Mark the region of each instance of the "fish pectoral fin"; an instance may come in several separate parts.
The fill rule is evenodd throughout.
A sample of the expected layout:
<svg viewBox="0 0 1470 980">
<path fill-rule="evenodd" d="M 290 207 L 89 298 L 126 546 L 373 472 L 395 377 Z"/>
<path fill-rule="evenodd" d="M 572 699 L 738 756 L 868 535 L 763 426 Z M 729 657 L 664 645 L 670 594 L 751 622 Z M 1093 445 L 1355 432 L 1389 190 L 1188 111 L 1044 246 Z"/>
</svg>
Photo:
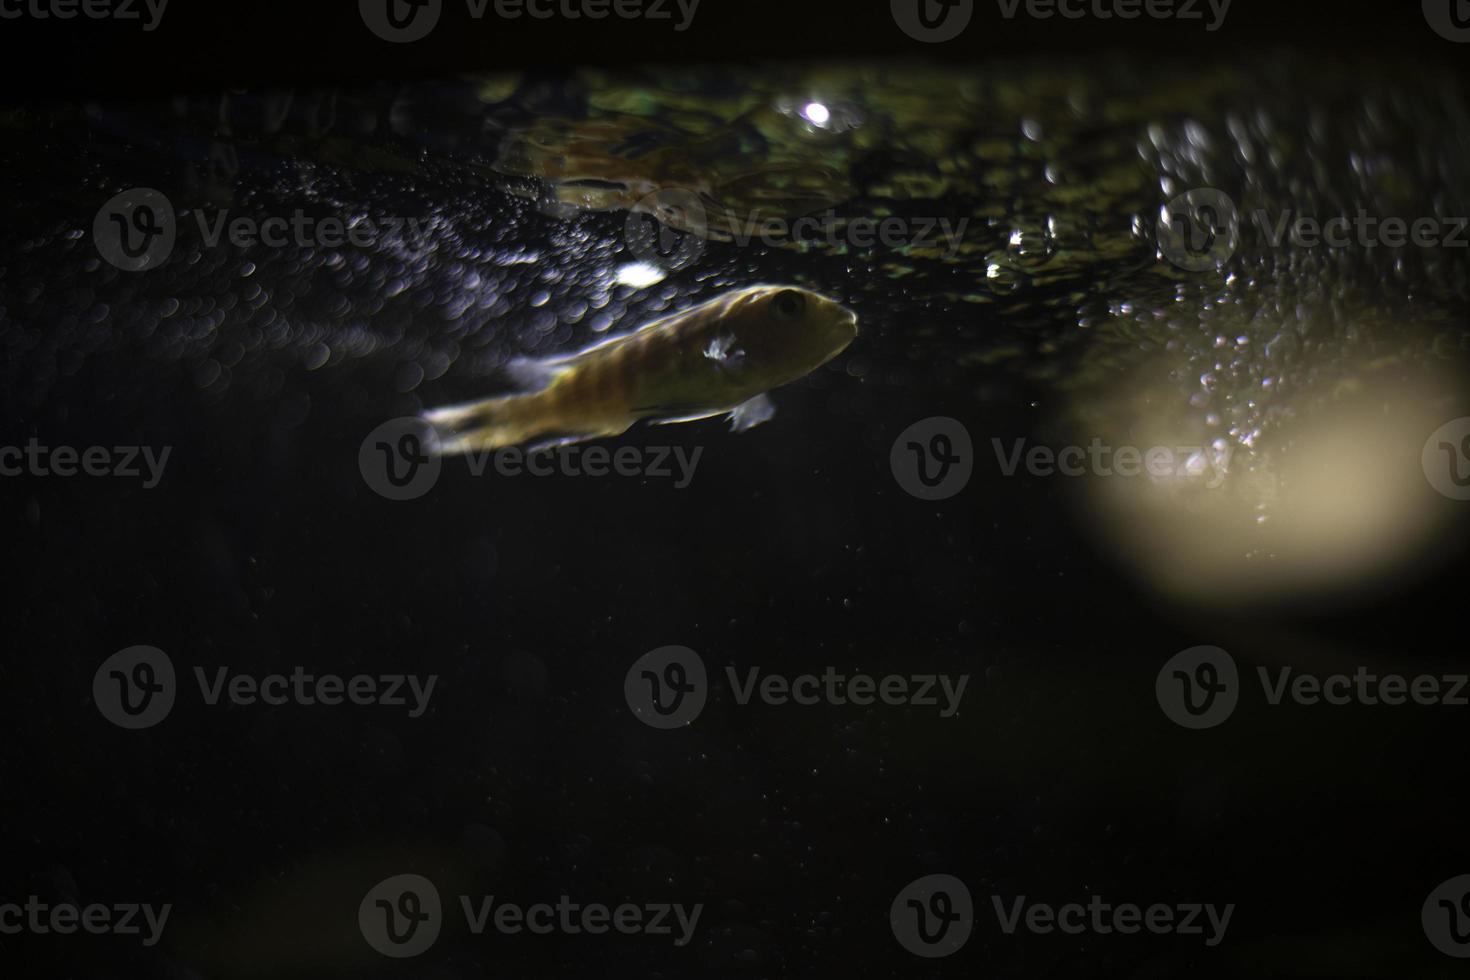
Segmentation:
<svg viewBox="0 0 1470 980">
<path fill-rule="evenodd" d="M 721 372 L 732 375 L 742 370 L 746 363 L 746 354 L 733 334 L 722 334 L 711 341 L 703 351 L 705 358 L 712 360 Z"/>
<path fill-rule="evenodd" d="M 773 418 L 776 413 L 775 404 L 767 394 L 761 394 L 735 407 L 729 414 L 732 431 L 743 432 Z"/>
</svg>

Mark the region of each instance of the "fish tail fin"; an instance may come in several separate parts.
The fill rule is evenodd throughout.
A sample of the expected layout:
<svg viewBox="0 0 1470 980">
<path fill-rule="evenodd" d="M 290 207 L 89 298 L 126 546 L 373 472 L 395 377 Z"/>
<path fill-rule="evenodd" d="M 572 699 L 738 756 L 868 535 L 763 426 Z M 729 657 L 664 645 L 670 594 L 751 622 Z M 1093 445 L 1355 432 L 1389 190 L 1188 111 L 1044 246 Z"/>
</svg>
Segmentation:
<svg viewBox="0 0 1470 980">
<path fill-rule="evenodd" d="M 433 428 L 439 455 L 453 455 L 491 450 L 517 445 L 554 430 L 556 425 L 546 408 L 544 392 L 506 395 L 425 412 L 423 417 Z"/>
</svg>

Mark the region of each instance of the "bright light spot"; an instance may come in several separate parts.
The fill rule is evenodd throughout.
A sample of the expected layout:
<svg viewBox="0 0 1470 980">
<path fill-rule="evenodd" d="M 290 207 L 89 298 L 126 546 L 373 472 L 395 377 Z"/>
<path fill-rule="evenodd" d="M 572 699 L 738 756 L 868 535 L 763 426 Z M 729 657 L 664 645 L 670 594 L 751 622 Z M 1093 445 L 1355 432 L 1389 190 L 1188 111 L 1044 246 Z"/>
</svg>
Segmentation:
<svg viewBox="0 0 1470 980">
<path fill-rule="evenodd" d="M 1230 439 L 1212 436 L 1174 392 L 1175 360 L 1164 355 L 1159 364 L 1115 385 L 1116 402 L 1086 402 L 1091 417 L 1075 429 L 1074 445 L 1096 436 L 1107 446 L 1163 447 L 1186 456 L 1174 475 L 1148 481 L 1114 476 L 1088 482 L 1090 520 L 1110 549 L 1168 594 L 1227 606 L 1251 598 L 1352 595 L 1434 559 L 1446 511 L 1440 507 L 1421 461 L 1423 442 L 1463 397 L 1463 385 L 1447 373 L 1404 365 L 1340 364 L 1317 379 L 1305 374 L 1296 393 L 1282 392 L 1272 428 L 1248 427 Z M 1231 390 L 1222 379 L 1211 379 L 1221 390 Z"/>
<path fill-rule="evenodd" d="M 815 125 L 822 126 L 826 125 L 830 119 L 830 111 L 825 105 L 818 102 L 811 102 L 803 108 L 802 113 L 805 118 Z"/>
<path fill-rule="evenodd" d="M 666 270 L 651 264 L 643 262 L 637 262 L 621 266 L 617 271 L 615 277 L 617 284 L 630 286 L 636 288 L 645 288 L 661 282 L 667 275 Z"/>
</svg>

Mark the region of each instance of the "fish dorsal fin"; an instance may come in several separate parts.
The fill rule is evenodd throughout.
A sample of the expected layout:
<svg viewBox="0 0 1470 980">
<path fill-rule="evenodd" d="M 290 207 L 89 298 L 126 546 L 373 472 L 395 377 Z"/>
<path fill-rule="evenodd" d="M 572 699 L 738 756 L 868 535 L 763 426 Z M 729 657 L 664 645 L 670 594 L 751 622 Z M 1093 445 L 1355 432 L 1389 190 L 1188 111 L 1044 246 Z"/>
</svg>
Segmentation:
<svg viewBox="0 0 1470 980">
<path fill-rule="evenodd" d="M 577 350 L 545 359 L 543 363 L 553 367 L 568 367 L 587 356 L 614 348 L 641 334 L 655 324 L 651 324 L 631 332 L 608 338 L 590 346 Z"/>
<path fill-rule="evenodd" d="M 589 357 L 609 351 L 666 323 L 671 318 L 664 318 L 630 332 L 607 338 L 582 349 L 541 358 L 514 358 L 505 365 L 504 372 L 519 385 L 528 389 L 539 389 L 547 387 L 561 375 L 572 369 Z"/>
</svg>

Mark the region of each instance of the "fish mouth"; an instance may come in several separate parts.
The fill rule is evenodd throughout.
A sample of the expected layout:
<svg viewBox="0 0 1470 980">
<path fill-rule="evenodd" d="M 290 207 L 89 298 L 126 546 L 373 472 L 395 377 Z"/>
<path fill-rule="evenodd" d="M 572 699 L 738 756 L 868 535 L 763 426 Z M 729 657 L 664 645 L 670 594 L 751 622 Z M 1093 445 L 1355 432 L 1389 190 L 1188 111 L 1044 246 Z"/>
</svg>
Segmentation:
<svg viewBox="0 0 1470 980">
<path fill-rule="evenodd" d="M 859 332 L 856 314 L 845 308 L 840 308 L 839 317 L 835 322 L 840 334 L 837 344 L 829 355 L 828 359 L 834 358 L 848 348 L 856 338 Z"/>
</svg>

